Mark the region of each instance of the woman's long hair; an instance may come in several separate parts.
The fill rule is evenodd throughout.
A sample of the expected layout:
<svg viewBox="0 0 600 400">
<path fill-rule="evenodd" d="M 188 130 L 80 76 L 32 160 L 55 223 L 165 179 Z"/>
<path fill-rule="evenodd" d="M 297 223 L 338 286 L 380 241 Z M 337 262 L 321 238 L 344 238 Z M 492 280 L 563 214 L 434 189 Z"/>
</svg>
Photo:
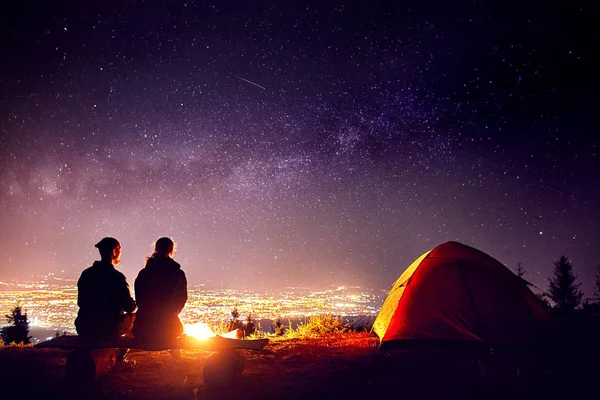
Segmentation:
<svg viewBox="0 0 600 400">
<path fill-rule="evenodd" d="M 146 258 L 146 264 L 150 258 L 168 258 L 172 257 L 175 250 L 175 245 L 174 241 L 170 238 L 166 237 L 163 237 L 158 239 L 155 243 L 153 252 L 150 257 Z"/>
</svg>

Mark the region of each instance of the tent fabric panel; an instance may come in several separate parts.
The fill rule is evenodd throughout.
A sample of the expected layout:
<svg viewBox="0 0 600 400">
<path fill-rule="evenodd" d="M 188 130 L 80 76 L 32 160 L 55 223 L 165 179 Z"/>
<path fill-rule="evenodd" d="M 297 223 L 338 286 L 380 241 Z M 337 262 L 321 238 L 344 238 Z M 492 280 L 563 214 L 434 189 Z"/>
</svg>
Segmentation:
<svg viewBox="0 0 600 400">
<path fill-rule="evenodd" d="M 386 335 L 390 328 L 391 321 L 397 318 L 396 314 L 398 309 L 398 304 L 404 293 L 405 287 L 401 285 L 402 286 L 395 286 L 386 299 L 373 324 L 373 331 L 381 340 L 385 340 Z"/>
<path fill-rule="evenodd" d="M 456 264 L 453 260 L 437 260 L 433 258 L 427 258 L 421 264 L 409 281 L 402 300 L 398 305 L 397 311 L 389 326 L 384 340 L 435 340 L 439 339 L 452 340 L 482 341 L 476 333 L 476 327 L 472 325 L 476 318 L 476 314 L 468 298 L 468 293 L 462 290 L 463 283 Z"/>
<path fill-rule="evenodd" d="M 427 251 L 419 257 L 406 269 L 395 283 L 395 284 L 400 285 L 407 284 L 405 283 L 409 280 L 425 258 L 428 257 L 431 252 L 432 251 Z"/>
<path fill-rule="evenodd" d="M 433 258 L 466 259 L 482 259 L 491 258 L 489 255 L 479 250 L 469 246 L 456 242 L 451 241 L 442 244 L 436 247 L 430 251 L 430 256 Z"/>
<path fill-rule="evenodd" d="M 460 260 L 460 267 L 464 275 L 465 288 L 471 295 L 478 317 L 481 322 L 479 334 L 486 342 L 498 344 L 511 343 L 516 344 L 535 343 L 540 333 L 541 324 L 546 320 L 541 316 L 545 314 L 541 304 L 529 289 L 509 270 L 495 260 L 491 259 L 484 261 Z"/>
<path fill-rule="evenodd" d="M 403 294 L 406 282 L 418 267 L 423 259 L 431 252 L 427 251 L 415 260 L 393 284 L 373 324 L 373 332 L 381 339 L 383 338 L 391 320 L 394 316 L 399 302 Z"/>
</svg>

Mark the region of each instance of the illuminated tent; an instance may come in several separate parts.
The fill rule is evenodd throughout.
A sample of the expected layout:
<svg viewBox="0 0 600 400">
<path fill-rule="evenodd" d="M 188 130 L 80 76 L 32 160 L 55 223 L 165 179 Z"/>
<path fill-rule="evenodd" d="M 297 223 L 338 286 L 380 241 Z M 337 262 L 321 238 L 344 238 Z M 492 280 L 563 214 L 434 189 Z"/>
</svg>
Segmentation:
<svg viewBox="0 0 600 400">
<path fill-rule="evenodd" d="M 373 325 L 373 330 L 381 340 L 380 348 L 403 347 L 436 343 L 507 345 L 527 345 L 536 343 L 546 328 L 550 317 L 541 302 L 529 289 L 526 283 L 494 258 L 474 248 L 455 242 L 446 242 L 427 252 L 414 261 L 393 284 Z"/>
</svg>

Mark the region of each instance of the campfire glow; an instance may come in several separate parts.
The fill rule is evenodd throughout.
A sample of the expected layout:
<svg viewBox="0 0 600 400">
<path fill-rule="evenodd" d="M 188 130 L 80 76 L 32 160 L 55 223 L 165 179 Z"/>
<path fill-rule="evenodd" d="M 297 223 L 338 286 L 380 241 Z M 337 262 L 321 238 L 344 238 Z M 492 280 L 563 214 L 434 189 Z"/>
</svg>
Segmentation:
<svg viewBox="0 0 600 400">
<path fill-rule="evenodd" d="M 184 325 L 184 333 L 187 335 L 201 340 L 216 336 L 216 335 L 208 325 L 202 322 L 200 322 L 193 324 L 188 324 Z"/>
</svg>

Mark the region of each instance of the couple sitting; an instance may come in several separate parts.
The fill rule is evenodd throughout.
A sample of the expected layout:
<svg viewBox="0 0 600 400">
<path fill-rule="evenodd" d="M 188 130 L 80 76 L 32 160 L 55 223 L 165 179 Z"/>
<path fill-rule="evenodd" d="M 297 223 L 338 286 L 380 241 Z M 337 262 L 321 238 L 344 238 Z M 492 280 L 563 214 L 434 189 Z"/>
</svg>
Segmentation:
<svg viewBox="0 0 600 400">
<path fill-rule="evenodd" d="M 170 238 L 164 237 L 157 240 L 153 254 L 148 257 L 144 268 L 140 270 L 134 284 L 136 301 L 131 296 L 129 286 L 124 275 L 113 267 L 120 263 L 121 244 L 114 238 L 106 237 L 94 246 L 99 249 L 101 259 L 82 272 L 78 284 L 78 301 L 79 311 L 75 323 L 78 335 L 87 340 L 102 341 L 114 339 L 122 335 L 133 336 L 141 343 L 155 345 L 159 347 L 170 343 L 184 332 L 178 316 L 187 301 L 187 282 L 186 277 L 179 264 L 172 259 L 175 248 L 174 242 Z"/>
</svg>

